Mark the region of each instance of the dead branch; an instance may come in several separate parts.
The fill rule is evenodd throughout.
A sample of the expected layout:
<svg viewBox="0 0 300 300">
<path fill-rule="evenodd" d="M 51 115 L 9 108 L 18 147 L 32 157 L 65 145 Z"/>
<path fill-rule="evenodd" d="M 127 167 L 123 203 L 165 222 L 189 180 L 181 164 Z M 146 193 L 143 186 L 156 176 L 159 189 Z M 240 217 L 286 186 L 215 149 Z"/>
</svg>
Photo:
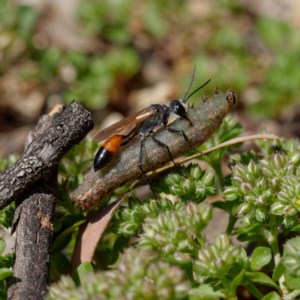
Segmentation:
<svg viewBox="0 0 300 300">
<path fill-rule="evenodd" d="M 52 169 L 58 162 L 61 157 L 73 146 L 77 143 L 92 129 L 93 125 L 91 114 L 80 105 L 74 101 L 60 113 L 56 115 L 51 119 L 51 123 L 44 132 L 44 134 L 37 136 L 29 145 L 19 160 L 10 168 L 4 173 L 0 175 L 0 208 L 4 207 L 17 198 L 27 189 L 43 176 L 48 171 Z"/>
<path fill-rule="evenodd" d="M 20 194 L 17 199 L 17 207 L 15 212 L 14 225 L 13 229 L 16 229 L 16 239 L 14 268 L 14 276 L 8 292 L 8 299 L 44 299 L 47 291 L 46 286 L 47 282 L 50 257 L 49 251 L 53 228 L 53 220 L 57 190 L 57 169 L 58 159 L 73 145 L 83 138 L 93 124 L 89 113 L 80 105 L 74 102 L 62 112 L 60 111 L 41 117 L 34 132 L 29 135 L 24 154 L 20 159 L 13 167 L 16 168 L 23 165 L 24 157 L 28 159 L 28 155 L 33 155 L 38 158 L 42 157 L 41 164 L 47 157 L 46 166 L 35 169 L 37 175 L 31 177 L 32 181 L 38 178 L 36 182 L 30 183 L 22 190 L 17 192 L 14 196 Z M 56 155 L 47 152 L 43 153 L 38 152 L 34 153 L 34 149 L 41 151 L 44 149 L 49 149 L 50 145 L 60 153 Z M 61 138 L 66 138 L 66 143 L 58 142 L 57 134 L 61 134 Z M 76 124 L 70 124 L 70 119 L 77 120 Z M 47 141 L 46 136 L 50 138 L 51 132 L 55 135 Z M 79 130 L 78 123 L 82 124 L 84 127 Z M 41 169 L 44 170 L 40 176 Z M 8 176 L 6 172 L 3 176 Z"/>
</svg>

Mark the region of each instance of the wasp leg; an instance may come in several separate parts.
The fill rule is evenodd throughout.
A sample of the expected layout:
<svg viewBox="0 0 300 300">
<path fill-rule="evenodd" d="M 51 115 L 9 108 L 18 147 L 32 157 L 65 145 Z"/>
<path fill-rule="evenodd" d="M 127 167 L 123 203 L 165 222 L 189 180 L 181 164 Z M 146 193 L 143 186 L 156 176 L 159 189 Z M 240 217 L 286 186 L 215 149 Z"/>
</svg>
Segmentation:
<svg viewBox="0 0 300 300">
<path fill-rule="evenodd" d="M 172 127 L 167 127 L 167 129 L 169 132 L 176 133 L 181 133 L 185 141 L 189 144 L 190 148 L 192 148 L 192 147 L 191 143 L 189 139 L 185 133 L 183 129 L 176 128 Z"/>
<path fill-rule="evenodd" d="M 180 171 L 179 165 L 175 162 L 170 150 L 168 146 L 168 145 L 165 144 L 159 140 L 155 138 L 154 134 L 155 133 L 151 132 L 151 136 L 154 142 L 161 147 L 162 147 L 166 149 L 167 149 L 170 159 L 173 163 L 175 168 L 179 170 L 177 171 Z M 177 130 L 175 127 L 176 131 L 173 132 L 178 132 Z M 182 177 L 183 175 L 186 179 L 186 175 L 185 177 L 182 173 Z M 185 135 L 184 131 L 183 134 Z M 181 131 L 180 128 L 179 131 Z"/>
<path fill-rule="evenodd" d="M 168 145 L 165 144 L 159 140 L 154 136 L 154 132 L 151 132 L 150 134 L 152 138 L 153 141 L 159 146 L 165 148 L 168 152 L 169 157 L 170 159 L 173 163 L 176 168 L 177 166 L 176 162 L 175 162 L 170 150 L 170 147 L 169 149 Z"/>
<path fill-rule="evenodd" d="M 170 127 L 166 127 L 169 132 L 176 133 L 181 133 L 183 137 L 188 144 L 190 148 L 193 148 L 193 150 L 197 152 L 198 153 L 202 153 L 202 152 L 197 150 L 197 149 L 194 148 L 193 147 L 189 139 L 183 130 L 178 128 Z"/>
<path fill-rule="evenodd" d="M 144 162 L 144 156 L 145 140 L 145 136 L 140 136 L 141 141 L 140 146 L 139 160 L 138 165 L 143 178 L 147 183 L 150 187 L 155 197 L 156 197 L 156 195 L 153 191 L 153 186 L 151 182 L 146 175 L 145 171 L 144 171 L 142 166 Z"/>
</svg>

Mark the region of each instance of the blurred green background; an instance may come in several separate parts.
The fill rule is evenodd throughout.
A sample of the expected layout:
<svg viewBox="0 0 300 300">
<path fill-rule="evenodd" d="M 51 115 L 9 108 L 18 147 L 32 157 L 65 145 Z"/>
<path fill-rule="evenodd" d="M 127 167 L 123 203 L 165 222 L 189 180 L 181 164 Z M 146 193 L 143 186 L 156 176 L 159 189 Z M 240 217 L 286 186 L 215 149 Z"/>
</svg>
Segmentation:
<svg viewBox="0 0 300 300">
<path fill-rule="evenodd" d="M 21 151 L 26 136 L 41 114 L 47 112 L 56 103 L 68 103 L 75 99 L 91 109 L 96 123 L 105 126 L 106 117 L 113 111 L 125 116 L 152 103 L 158 103 L 183 96 L 191 77 L 193 66 L 197 66 L 194 88 L 198 86 L 211 77 L 212 81 L 201 93 L 210 94 L 217 88 L 221 90 L 233 89 L 238 93 L 241 103 L 238 111 L 240 118 L 248 130 L 256 132 L 262 126 L 271 124 L 274 131 L 287 136 L 300 135 L 299 85 L 300 41 L 299 35 L 300 19 L 300 2 L 291 0 L 274 1 L 200 0 L 158 0 L 101 0 L 39 1 L 35 0 L 19 1 L 0 0 L 0 154 L 4 155 Z"/>
</svg>

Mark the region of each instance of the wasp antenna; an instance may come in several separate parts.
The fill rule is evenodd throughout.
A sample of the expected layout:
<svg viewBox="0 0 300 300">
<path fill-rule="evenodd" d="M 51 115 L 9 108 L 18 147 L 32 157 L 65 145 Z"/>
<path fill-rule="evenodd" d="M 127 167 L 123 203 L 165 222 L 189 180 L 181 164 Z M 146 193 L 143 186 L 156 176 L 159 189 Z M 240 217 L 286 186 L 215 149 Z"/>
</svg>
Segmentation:
<svg viewBox="0 0 300 300">
<path fill-rule="evenodd" d="M 189 96 L 187 96 L 189 92 L 191 87 L 194 80 L 196 70 L 196 66 L 194 66 L 192 77 L 190 83 L 186 92 L 183 98 L 182 102 L 184 103 L 188 100 L 185 98 Z"/>
<path fill-rule="evenodd" d="M 189 98 L 198 91 L 205 86 L 212 80 L 210 79 L 207 81 L 191 93 L 187 96 L 188 97 L 181 102 L 186 103 Z"/>
</svg>

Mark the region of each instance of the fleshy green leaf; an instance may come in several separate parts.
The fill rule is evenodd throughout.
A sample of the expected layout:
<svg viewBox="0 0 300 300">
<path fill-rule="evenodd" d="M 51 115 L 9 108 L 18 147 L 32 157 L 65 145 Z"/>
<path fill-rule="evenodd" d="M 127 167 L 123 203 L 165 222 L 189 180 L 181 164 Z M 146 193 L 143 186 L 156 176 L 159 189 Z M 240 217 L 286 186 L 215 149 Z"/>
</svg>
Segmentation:
<svg viewBox="0 0 300 300">
<path fill-rule="evenodd" d="M 287 286 L 291 289 L 300 289 L 300 277 L 296 276 L 292 276 L 290 273 L 286 272 L 285 274 L 285 278 Z"/>
<path fill-rule="evenodd" d="M 225 298 L 225 295 L 219 290 L 215 290 L 215 287 L 212 286 L 208 284 L 201 284 L 199 287 L 195 288 L 192 289 L 189 293 L 189 299 L 192 300 L 217 300 L 221 298 Z"/>
<path fill-rule="evenodd" d="M 1 256 L 6 246 L 6 244 L 4 240 L 0 239 L 0 254 Z"/>
<path fill-rule="evenodd" d="M 232 291 L 236 291 L 237 287 L 239 286 L 243 279 L 245 272 L 245 270 L 243 270 L 236 276 L 235 276 L 231 284 L 231 289 Z"/>
<path fill-rule="evenodd" d="M 250 265 L 252 270 L 259 270 L 264 266 L 266 265 L 271 261 L 272 257 L 271 249 L 266 247 L 257 247 L 253 252 L 250 258 Z"/>
<path fill-rule="evenodd" d="M 75 223 L 71 226 L 62 232 L 54 241 L 52 247 L 52 251 L 54 252 L 59 251 L 59 250 L 64 248 L 68 243 L 69 242 L 69 238 L 74 231 L 76 229 L 82 224 L 86 221 L 85 220 L 81 220 L 81 221 Z"/>
<path fill-rule="evenodd" d="M 81 284 L 85 282 L 85 277 L 90 274 L 93 274 L 93 268 L 91 263 L 87 262 L 84 262 L 80 264 L 76 270 L 75 277 L 75 281 L 77 285 Z"/>
<path fill-rule="evenodd" d="M 272 292 L 271 292 L 264 296 L 261 300 L 279 300 L 283 299 L 278 295 L 278 293 L 274 291 Z"/>
<path fill-rule="evenodd" d="M 8 268 L 1 268 L 0 271 L 0 280 L 2 280 L 6 278 L 7 277 L 11 276 L 13 273 L 14 272 L 10 269 Z"/>
<path fill-rule="evenodd" d="M 300 224 L 297 225 L 292 228 L 293 233 L 294 232 L 300 232 Z"/>
<path fill-rule="evenodd" d="M 280 290 L 277 284 L 268 276 L 264 273 L 260 272 L 254 272 L 250 273 L 247 273 L 247 278 L 251 280 L 252 282 L 273 287 L 280 291 Z"/>
</svg>

